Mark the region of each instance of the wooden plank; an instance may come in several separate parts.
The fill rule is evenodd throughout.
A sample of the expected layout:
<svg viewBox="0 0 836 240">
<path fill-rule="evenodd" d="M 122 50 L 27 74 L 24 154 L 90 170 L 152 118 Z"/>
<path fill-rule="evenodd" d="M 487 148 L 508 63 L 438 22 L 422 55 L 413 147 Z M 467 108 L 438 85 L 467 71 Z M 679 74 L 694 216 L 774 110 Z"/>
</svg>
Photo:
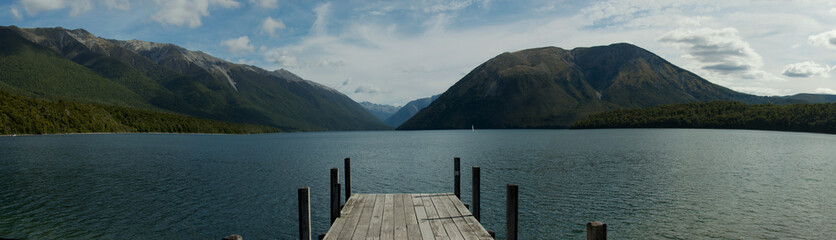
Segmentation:
<svg viewBox="0 0 836 240">
<path fill-rule="evenodd" d="M 327 233 L 324 239 L 326 240 L 330 240 L 337 239 L 337 237 L 342 229 L 344 225 L 345 221 L 346 218 L 337 218 Z"/>
<path fill-rule="evenodd" d="M 405 194 L 394 194 L 394 206 L 393 210 L 394 210 L 393 216 L 394 220 L 394 239 L 408 239 L 407 234 L 407 229 L 405 215 L 405 207 L 403 199 L 404 199 Z"/>
<path fill-rule="evenodd" d="M 394 194 L 385 194 L 385 200 L 383 210 L 383 215 L 380 236 L 381 239 L 386 240 L 394 239 Z"/>
<path fill-rule="evenodd" d="M 324 239 L 330 240 L 333 239 L 337 239 L 346 224 L 347 217 L 353 208 L 354 203 L 355 204 L 356 200 L 353 200 L 346 202 L 346 207 L 343 208 L 340 213 L 341 216 L 336 219 L 327 233 Z M 353 231 L 353 226 L 350 230 Z"/>
<path fill-rule="evenodd" d="M 470 215 L 472 216 L 464 218 L 464 219 L 470 227 L 476 234 L 479 239 L 493 239 L 488 232 L 472 215 L 469 211 L 464 205 L 461 201 L 452 201 L 452 202 L 461 215 L 466 216 Z"/>
<path fill-rule="evenodd" d="M 420 194 L 413 194 L 411 196 L 414 207 L 416 218 L 421 234 L 421 240 L 431 240 L 435 239 L 434 236 L 433 231 L 430 225 L 430 221 L 428 219 L 427 212 L 424 205 L 422 195 Z"/>
<path fill-rule="evenodd" d="M 375 199 L 374 207 L 373 208 L 372 215 L 368 232 L 366 236 L 367 239 L 377 237 L 378 239 L 381 235 L 381 230 L 384 208 L 385 194 L 378 194 Z"/>
<path fill-rule="evenodd" d="M 359 198 L 351 198 L 347 200 L 340 213 L 340 217 L 350 216 L 351 212 L 355 207 Z"/>
<path fill-rule="evenodd" d="M 362 194 L 364 197 L 364 203 L 362 206 L 363 210 L 361 214 L 359 219 L 358 224 L 353 235 L 354 239 L 365 239 L 368 232 L 370 228 L 370 223 L 377 194 Z M 359 195 L 358 193 L 353 195 Z"/>
<path fill-rule="evenodd" d="M 465 240 L 461 232 L 453 221 L 452 217 L 445 206 L 443 201 L 449 201 L 449 198 L 446 197 L 446 195 L 438 194 L 433 194 L 431 198 L 440 219 L 442 225 L 446 231 L 449 238 L 453 240 Z"/>
<path fill-rule="evenodd" d="M 432 198 L 432 194 L 423 194 L 421 196 L 427 215 L 433 235 L 437 239 L 449 239 L 449 237 L 439 218 L 439 214 L 433 203 Z"/>
<path fill-rule="evenodd" d="M 406 225 L 407 233 L 407 239 L 414 240 L 420 240 L 422 239 L 417 217 L 416 216 L 415 206 L 413 200 L 413 196 L 408 194 L 403 195 L 404 212 L 405 211 L 404 216 Z"/>
<path fill-rule="evenodd" d="M 445 197 L 447 201 L 442 201 L 447 211 L 458 228 L 464 239 L 469 240 L 477 240 L 478 236 L 477 235 L 470 225 L 466 222 L 465 218 L 474 218 L 469 212 L 462 213 L 459 209 L 455 207 L 456 202 L 462 202 L 457 198 L 449 195 Z M 444 200 L 444 197 L 441 198 Z"/>
<path fill-rule="evenodd" d="M 346 222 L 337 238 L 338 239 L 352 239 L 353 235 L 357 229 L 360 218 L 364 209 L 363 207 L 366 199 L 366 195 L 361 194 L 357 194 L 349 199 L 341 213 L 341 218 L 346 218 Z"/>
</svg>

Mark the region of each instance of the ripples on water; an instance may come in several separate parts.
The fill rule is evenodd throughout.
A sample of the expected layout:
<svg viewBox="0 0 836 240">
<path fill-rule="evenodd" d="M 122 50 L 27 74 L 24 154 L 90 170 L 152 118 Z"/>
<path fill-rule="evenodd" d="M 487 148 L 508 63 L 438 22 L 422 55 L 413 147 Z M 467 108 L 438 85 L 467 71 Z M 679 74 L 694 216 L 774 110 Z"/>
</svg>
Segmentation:
<svg viewBox="0 0 836 240">
<path fill-rule="evenodd" d="M 504 238 L 505 183 L 520 185 L 520 239 L 583 239 L 587 221 L 600 220 L 608 224 L 610 237 L 615 239 L 774 238 L 828 239 L 836 234 L 836 166 L 836 135 L 756 131 L 647 129 L 643 130 L 512 130 L 453 131 L 296 133 L 241 136 L 134 134 L 0 137 L 0 237 L 39 239 L 134 239 L 149 238 L 172 239 L 218 239 L 234 233 L 249 239 L 297 239 L 296 189 L 305 185 L 312 187 L 313 227 L 315 234 L 328 231 L 328 168 L 341 167 L 343 157 L 352 157 L 353 193 L 452 192 L 452 157 L 462 156 L 463 202 L 470 203 L 470 166 L 477 165 L 482 168 L 483 225 Z"/>
</svg>

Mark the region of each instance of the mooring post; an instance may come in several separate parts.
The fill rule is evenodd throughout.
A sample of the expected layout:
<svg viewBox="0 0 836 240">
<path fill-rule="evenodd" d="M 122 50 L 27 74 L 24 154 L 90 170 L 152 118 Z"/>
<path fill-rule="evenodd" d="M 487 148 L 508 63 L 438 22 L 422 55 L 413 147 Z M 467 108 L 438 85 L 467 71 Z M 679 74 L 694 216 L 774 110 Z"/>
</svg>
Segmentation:
<svg viewBox="0 0 836 240">
<path fill-rule="evenodd" d="M 345 190 L 346 202 L 347 202 L 351 195 L 351 186 L 350 167 L 350 163 L 351 159 L 350 158 L 346 158 L 344 159 L 345 165 Z"/>
<path fill-rule="evenodd" d="M 480 221 L 480 168 L 477 166 L 473 166 L 472 169 L 472 214 L 477 221 Z"/>
<path fill-rule="evenodd" d="M 607 238 L 607 224 L 603 224 L 602 222 L 598 221 L 587 222 L 587 240 L 606 240 Z"/>
<path fill-rule="evenodd" d="M 299 234 L 300 240 L 311 240 L 311 229 L 310 206 L 310 191 L 308 186 L 298 189 L 298 191 L 299 229 Z"/>
<path fill-rule="evenodd" d="M 331 215 L 330 221 L 332 225 L 339 216 L 340 208 L 340 196 L 339 177 L 338 168 L 332 168 L 330 173 L 331 175 Z"/>
<path fill-rule="evenodd" d="M 454 190 L 455 196 L 459 199 L 461 199 L 461 181 L 460 162 L 460 158 L 458 157 L 454 157 Z"/>
<path fill-rule="evenodd" d="M 506 239 L 511 240 L 517 240 L 518 222 L 518 186 L 514 184 L 508 184 L 507 187 L 506 210 Z"/>
</svg>

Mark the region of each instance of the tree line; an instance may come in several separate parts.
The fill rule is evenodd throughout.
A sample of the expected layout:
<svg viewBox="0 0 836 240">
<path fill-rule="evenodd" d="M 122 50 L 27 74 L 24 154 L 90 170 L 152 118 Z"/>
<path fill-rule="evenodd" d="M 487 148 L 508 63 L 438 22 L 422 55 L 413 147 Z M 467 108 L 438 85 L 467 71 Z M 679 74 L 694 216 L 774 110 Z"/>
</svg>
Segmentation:
<svg viewBox="0 0 836 240">
<path fill-rule="evenodd" d="M 621 109 L 591 115 L 572 124 L 569 128 L 578 129 L 601 128 L 703 128 L 768 130 L 826 133 L 836 133 L 836 103 L 798 104 L 779 105 L 771 104 L 765 104 L 749 105 L 732 101 L 706 102 L 677 104 L 638 109 Z"/>
<path fill-rule="evenodd" d="M 267 126 L 234 123 L 203 119 L 173 113 L 159 112 L 122 107 L 66 101 L 53 101 L 19 96 L 0 91 L 0 134 L 6 135 L 15 134 L 44 134 L 69 133 L 126 132 L 200 133 L 248 134 L 253 133 L 279 132 L 279 129 Z"/>
</svg>

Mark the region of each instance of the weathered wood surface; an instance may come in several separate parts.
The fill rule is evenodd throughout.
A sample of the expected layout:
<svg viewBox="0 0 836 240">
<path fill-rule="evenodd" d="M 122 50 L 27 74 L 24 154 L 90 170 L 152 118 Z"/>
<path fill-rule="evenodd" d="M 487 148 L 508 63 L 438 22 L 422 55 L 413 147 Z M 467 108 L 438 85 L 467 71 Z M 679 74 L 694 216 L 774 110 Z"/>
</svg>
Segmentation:
<svg viewBox="0 0 836 240">
<path fill-rule="evenodd" d="M 472 215 L 460 200 L 452 193 L 431 193 L 427 194 L 352 194 L 345 206 L 340 213 L 340 217 L 334 222 L 324 239 L 403 239 L 412 240 L 435 239 L 493 239 L 483 227 Z"/>
</svg>

